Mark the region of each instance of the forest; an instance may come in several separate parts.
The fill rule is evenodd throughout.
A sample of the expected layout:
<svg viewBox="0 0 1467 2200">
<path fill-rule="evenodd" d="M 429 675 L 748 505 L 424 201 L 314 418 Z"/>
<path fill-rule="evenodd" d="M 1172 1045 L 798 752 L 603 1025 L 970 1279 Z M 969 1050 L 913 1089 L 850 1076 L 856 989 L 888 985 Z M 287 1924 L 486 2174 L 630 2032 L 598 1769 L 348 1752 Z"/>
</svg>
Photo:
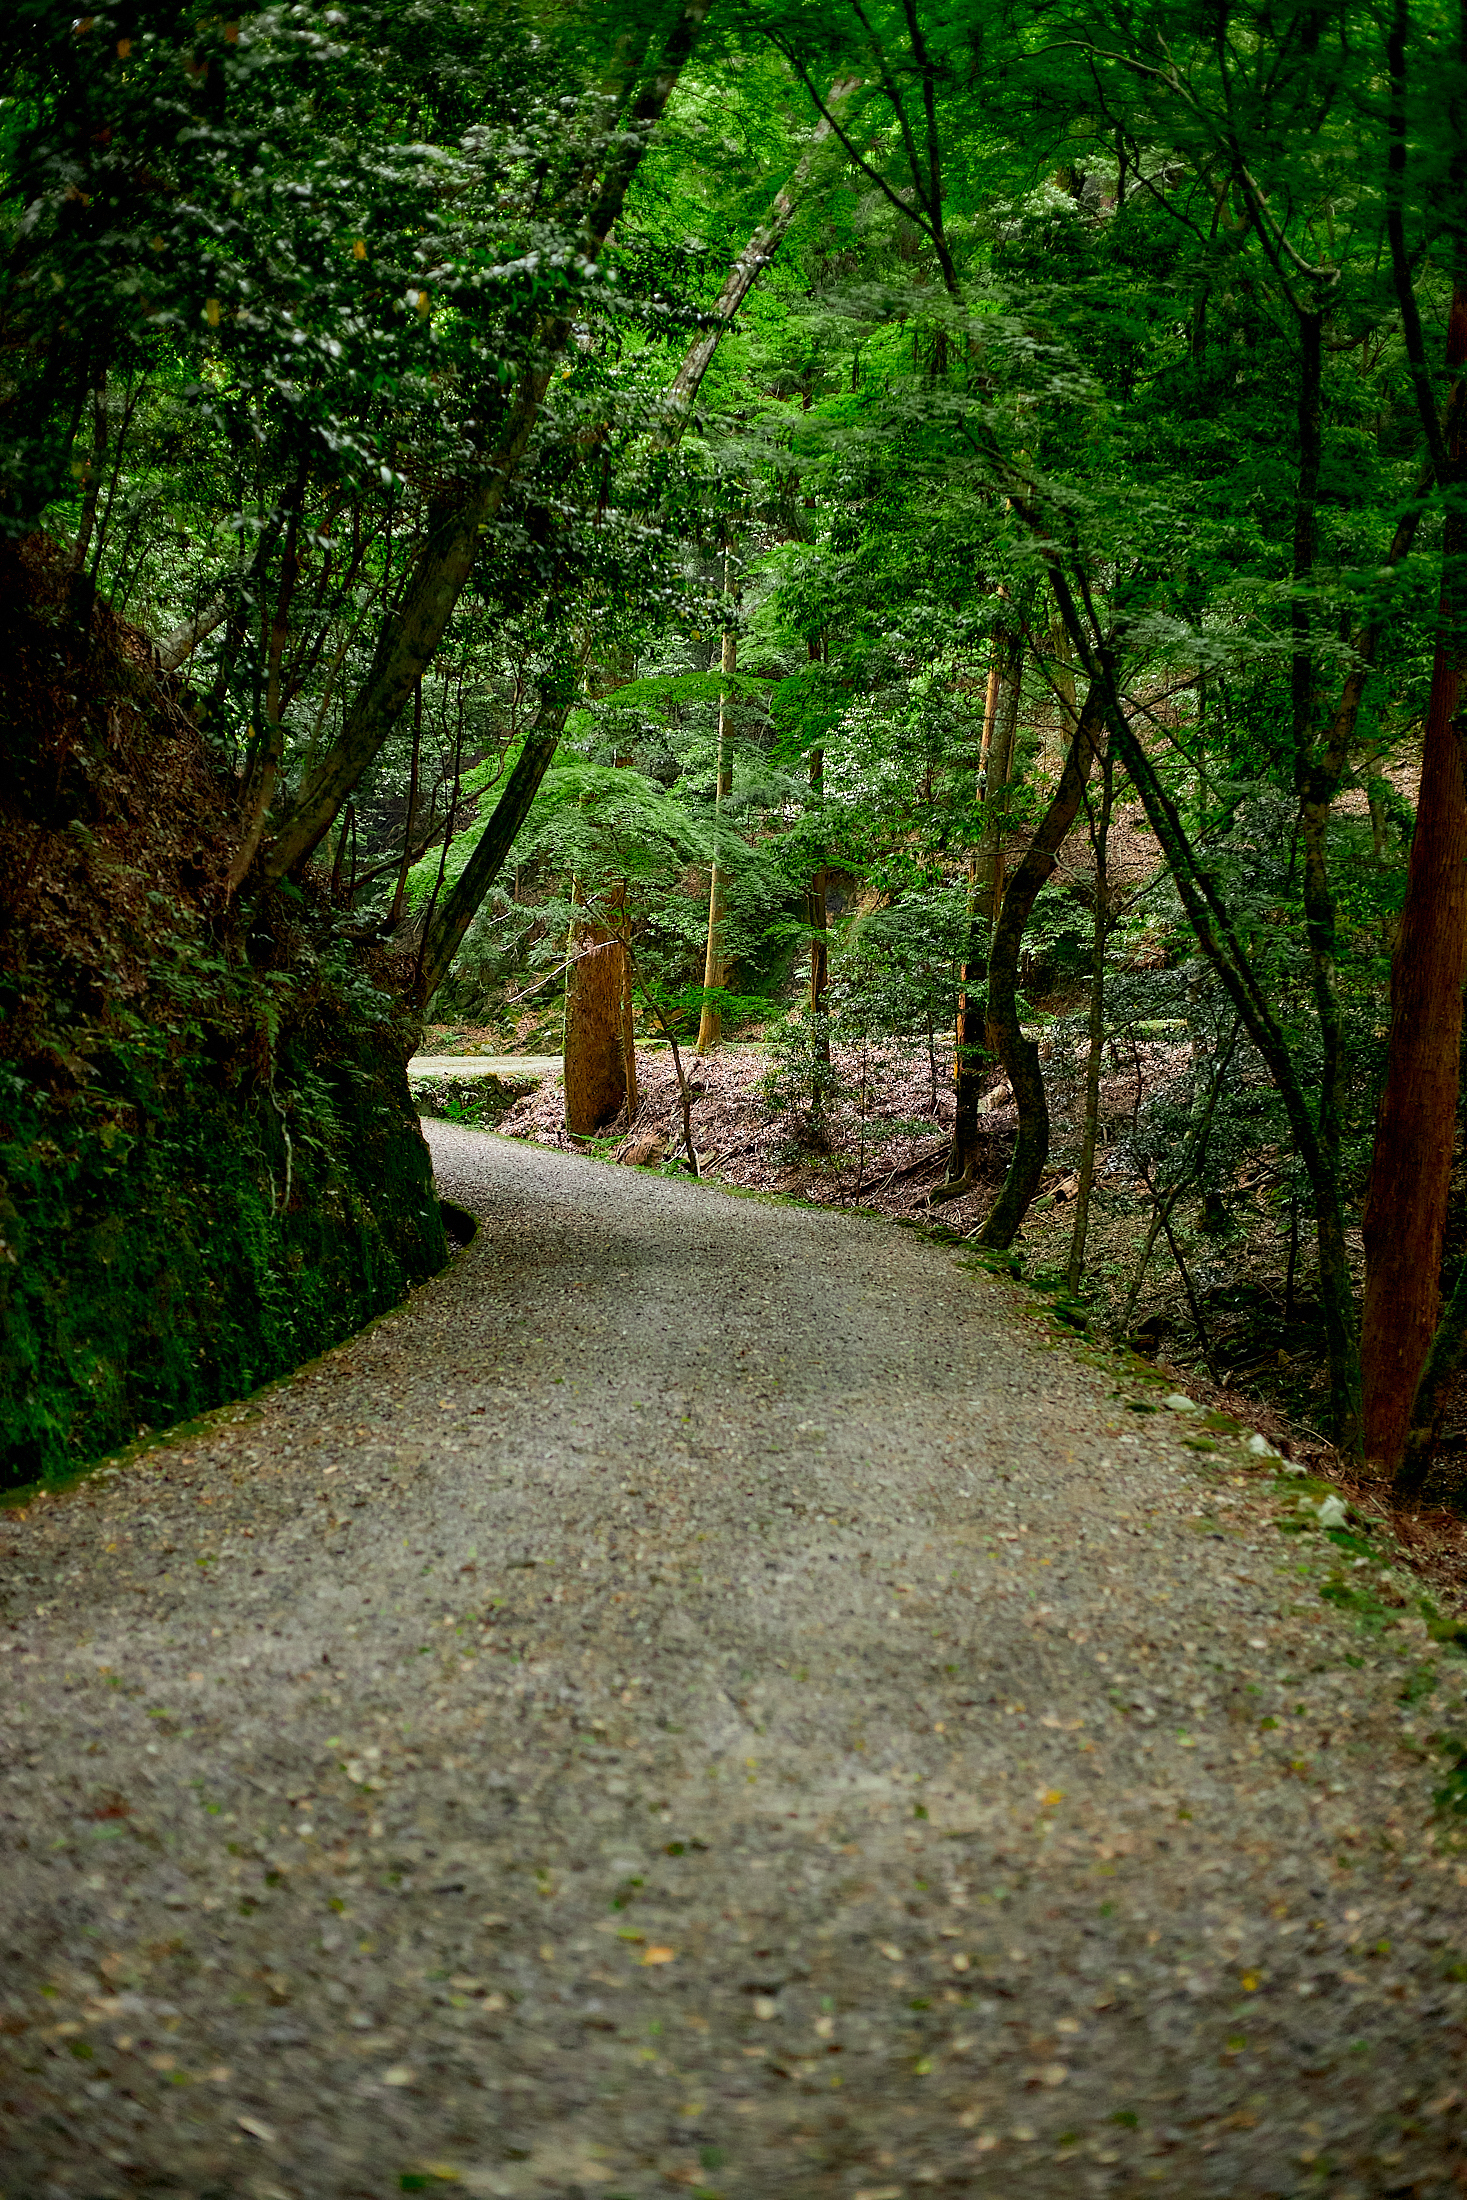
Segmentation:
<svg viewBox="0 0 1467 2200">
<path fill-rule="evenodd" d="M 1261 1397 L 1406 1495 L 1452 1496 L 1467 1412 L 1467 1193 L 1458 1159 L 1467 875 L 1462 683 L 1467 664 L 1467 7 L 1434 0 L 631 0 L 400 0 L 219 10 L 140 0 L 83 16 L 17 0 L 0 95 L 0 847 L 0 1204 L 4 1481 L 36 1481 L 295 1366 L 441 1267 L 447 1248 L 404 1071 L 426 1028 L 564 1050 L 567 1134 L 634 1133 L 641 1071 L 670 1062 L 681 1130 L 661 1166 L 699 1172 L 697 1065 L 745 1038 L 764 1049 L 752 1102 L 832 1195 L 898 1174 L 993 1261 L 1027 1269 L 1064 1318 Z"/>
</svg>

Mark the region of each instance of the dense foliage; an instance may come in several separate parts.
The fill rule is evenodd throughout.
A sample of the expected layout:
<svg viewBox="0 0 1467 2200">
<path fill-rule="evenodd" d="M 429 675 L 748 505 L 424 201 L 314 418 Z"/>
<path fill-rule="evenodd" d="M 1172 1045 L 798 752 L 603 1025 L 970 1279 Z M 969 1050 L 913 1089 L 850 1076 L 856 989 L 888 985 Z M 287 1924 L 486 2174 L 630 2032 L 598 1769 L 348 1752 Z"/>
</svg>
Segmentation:
<svg viewBox="0 0 1467 2200">
<path fill-rule="evenodd" d="M 1443 2 L 1003 7 L 806 3 L 524 11 L 487 0 L 202 15 L 147 0 L 74 21 L 24 0 L 0 106 L 0 498 L 12 544 L 42 530 L 63 547 L 79 623 L 98 595 L 156 639 L 234 792 L 233 857 L 214 912 L 220 951 L 250 960 L 280 898 L 311 893 L 315 949 L 392 942 L 404 999 L 487 1018 L 532 996 L 548 1013 L 579 935 L 610 927 L 661 1017 L 778 1009 L 816 1110 L 833 1043 L 959 1031 L 953 1185 L 972 1184 L 975 1091 L 1000 1065 L 1018 1101 L 1019 1138 L 982 1238 L 1009 1247 L 1043 1178 L 1053 1109 L 1073 1108 L 1082 1215 L 1066 1267 L 1069 1296 L 1133 1325 L 1142 1281 L 1086 1249 L 1092 1200 L 1135 1219 L 1127 1242 L 1169 1248 L 1205 1355 L 1222 1373 L 1189 1250 L 1203 1233 L 1215 1291 L 1309 1302 L 1336 1435 L 1393 1463 L 1438 1421 L 1456 1347 L 1442 1334 L 1429 1396 L 1415 1385 L 1459 1245 L 1447 1202 L 1455 1126 L 1467 814 L 1451 731 L 1460 684 L 1463 499 L 1456 376 L 1467 341 L 1466 20 Z M 1424 1188 L 1374 1164 L 1369 1257 L 1403 1236 L 1424 1279 L 1416 1343 L 1388 1349 L 1367 1288 L 1361 1423 L 1360 1228 L 1383 1089 L 1392 1139 L 1423 1158 Z M 1127 1170 L 1097 1177 L 1105 1060 L 1178 1029 L 1187 1049 L 1118 1128 Z M 1402 910 L 1435 1006 L 1391 1021 L 1391 970 Z M 1042 1075 L 1032 1029 L 1045 1000 L 1062 1022 Z M 1432 1061 L 1409 1059 L 1405 1025 L 1436 1032 Z M 1250 1213 L 1288 1264 L 1241 1245 Z M 1068 1094 L 1058 1060 L 1088 1056 Z"/>
</svg>

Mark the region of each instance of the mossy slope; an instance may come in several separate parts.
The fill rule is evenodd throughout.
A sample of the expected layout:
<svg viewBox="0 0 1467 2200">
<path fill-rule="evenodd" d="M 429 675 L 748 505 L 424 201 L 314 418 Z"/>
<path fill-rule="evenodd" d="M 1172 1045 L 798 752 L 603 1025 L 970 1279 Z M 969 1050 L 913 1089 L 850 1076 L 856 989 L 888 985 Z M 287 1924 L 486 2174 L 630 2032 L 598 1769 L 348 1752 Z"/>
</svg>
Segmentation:
<svg viewBox="0 0 1467 2200">
<path fill-rule="evenodd" d="M 390 958 L 344 925 L 322 881 L 308 879 L 262 902 L 232 902 L 223 884 L 240 789 L 202 733 L 193 699 L 158 674 L 147 642 L 99 604 L 78 616 L 63 566 L 36 538 L 0 556 L 0 608 L 13 644 L 0 666 L 0 1488 L 58 1477 L 134 1436 L 245 1393 L 351 1333 L 445 1263 L 448 1247 L 404 1067 L 415 1035 Z"/>
</svg>

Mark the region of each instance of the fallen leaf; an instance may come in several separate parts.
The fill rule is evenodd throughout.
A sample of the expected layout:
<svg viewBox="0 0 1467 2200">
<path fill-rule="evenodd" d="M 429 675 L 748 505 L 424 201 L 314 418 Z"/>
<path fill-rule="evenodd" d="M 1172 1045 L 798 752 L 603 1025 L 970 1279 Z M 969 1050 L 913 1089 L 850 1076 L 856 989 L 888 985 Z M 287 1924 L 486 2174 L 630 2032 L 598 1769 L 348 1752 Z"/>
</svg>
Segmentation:
<svg viewBox="0 0 1467 2200">
<path fill-rule="evenodd" d="M 655 1945 L 648 1947 L 640 1959 L 641 1965 L 646 1966 L 666 1964 L 676 1960 L 676 1951 L 670 1947 Z"/>
<path fill-rule="evenodd" d="M 404 2087 L 413 2084 L 416 2074 L 410 2066 L 401 2064 L 392 2066 L 382 2073 L 382 2083 L 394 2087 Z"/>
<path fill-rule="evenodd" d="M 236 2119 L 237 2125 L 246 2133 L 267 2144 L 274 2144 L 276 2135 L 273 2128 L 258 2118 L 241 2114 Z"/>
<path fill-rule="evenodd" d="M 778 2004 L 773 1998 L 766 1996 L 755 1996 L 753 2003 L 753 2013 L 759 2021 L 772 2021 L 778 2014 Z"/>
<path fill-rule="evenodd" d="M 1244 1991 L 1253 1992 L 1257 1990 L 1261 1982 L 1260 1975 L 1256 1972 L 1250 1971 L 1242 1974 L 1241 1979 L 1241 1985 Z"/>
<path fill-rule="evenodd" d="M 899 1946 L 891 1943 L 879 1944 L 879 1951 L 888 1961 L 897 1962 L 902 1961 L 902 1952 Z"/>
</svg>

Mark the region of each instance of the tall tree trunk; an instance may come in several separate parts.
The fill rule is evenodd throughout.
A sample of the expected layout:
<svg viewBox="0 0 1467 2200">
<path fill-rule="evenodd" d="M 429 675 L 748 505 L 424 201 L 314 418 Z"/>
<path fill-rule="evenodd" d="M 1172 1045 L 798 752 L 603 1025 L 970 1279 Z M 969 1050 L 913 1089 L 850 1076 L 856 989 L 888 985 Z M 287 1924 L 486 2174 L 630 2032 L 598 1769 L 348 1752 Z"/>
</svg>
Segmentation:
<svg viewBox="0 0 1467 2200">
<path fill-rule="evenodd" d="M 1422 774 L 1392 979 L 1392 1011 L 1386 1083 L 1379 1112 L 1364 1217 L 1366 1281 L 1361 1343 L 1367 1453 L 1393 1472 L 1402 1459 L 1415 1396 L 1438 1320 L 1442 1244 L 1449 1193 L 1458 1093 L 1464 968 L 1467 964 L 1467 786 L 1459 715 L 1467 666 L 1467 515 L 1449 501 L 1444 522 L 1442 591 L 1423 748 Z M 1467 358 L 1467 290 L 1453 290 L 1447 364 L 1458 368 Z M 1448 488 L 1462 478 L 1464 439 L 1459 417 L 1447 451 Z"/>
<path fill-rule="evenodd" d="M 107 401 L 108 377 L 104 366 L 99 370 L 93 393 L 93 435 L 91 455 L 87 463 L 85 491 L 81 519 L 70 557 L 70 568 L 75 575 L 82 575 L 85 571 L 95 525 L 103 479 L 109 428 Z"/>
<path fill-rule="evenodd" d="M 721 1039 L 721 1011 L 710 995 L 725 985 L 724 938 L 726 888 L 722 858 L 724 805 L 732 787 L 732 736 L 731 717 L 734 701 L 731 688 L 720 689 L 717 744 L 714 859 L 711 872 L 708 926 L 704 978 L 704 997 L 695 1052 L 702 1057 L 712 1052 Z M 725 681 L 734 677 L 737 661 L 737 629 L 728 625 L 722 635 L 721 672 Z M 731 593 L 731 556 L 725 552 L 725 596 Z"/>
<path fill-rule="evenodd" d="M 226 898 L 232 897 L 250 870 L 265 829 L 285 749 L 281 677 L 293 598 L 299 571 L 299 530 L 308 482 L 309 460 L 300 458 L 288 514 L 277 595 L 267 637 L 264 729 L 256 770 L 246 790 L 247 802 L 245 827 L 225 879 Z"/>
<path fill-rule="evenodd" d="M 1107 850 L 1114 791 L 1114 759 L 1108 746 L 1102 758 L 1101 806 L 1093 828 L 1096 898 L 1093 932 L 1093 965 L 1089 1006 L 1083 1128 L 1074 1223 L 1066 1277 L 1067 1290 L 1072 1298 L 1078 1297 L 1082 1282 L 1098 1133 L 1100 1082 L 1104 1037 L 1105 959 L 1108 928 Z"/>
<path fill-rule="evenodd" d="M 979 793 L 983 816 L 981 846 L 970 867 L 968 930 L 960 976 L 954 1059 L 955 1116 L 945 1183 L 934 1196 L 932 1204 L 956 1197 L 971 1186 L 979 1170 L 978 1106 L 984 1067 L 990 1058 L 985 1043 L 985 991 L 987 947 L 1002 899 L 1003 826 L 1023 669 L 1023 640 L 999 615 L 993 633 L 980 758 Z"/>
<path fill-rule="evenodd" d="M 819 861 L 814 868 L 806 899 L 808 924 L 811 932 L 809 995 L 813 1055 L 816 1065 L 812 1103 L 818 1108 L 824 1100 L 822 1069 L 828 1067 L 830 1056 L 829 1032 L 826 1020 L 826 992 L 828 981 L 828 949 L 827 868 L 823 844 Z M 812 749 L 809 760 L 810 805 L 818 817 L 823 811 L 824 748 Z"/>
<path fill-rule="evenodd" d="M 620 892 L 620 927 L 622 980 L 620 1018 L 624 1083 L 628 1125 L 635 1119 L 639 1106 L 639 1091 L 635 1036 L 632 954 L 627 932 L 627 919 L 625 907 L 625 881 Z"/>
<path fill-rule="evenodd" d="M 413 708 L 413 735 L 402 854 L 393 900 L 388 921 L 394 928 L 401 920 L 406 894 L 407 879 L 412 860 L 413 834 L 417 811 L 422 729 L 422 684 L 421 680 L 414 691 Z"/>
<path fill-rule="evenodd" d="M 1017 1000 L 1019 959 L 1025 927 L 1039 891 L 1053 872 L 1060 848 L 1077 815 L 1105 721 L 1107 698 L 1100 681 L 1091 681 L 1056 789 L 1008 886 L 994 931 L 989 955 L 987 1041 L 1008 1075 L 1020 1119 L 1016 1146 L 1002 1190 L 977 1234 L 978 1244 L 1001 1250 L 1011 1245 L 1039 1183 L 1048 1154 L 1049 1120 L 1038 1046 L 1021 1032 Z"/>
</svg>

